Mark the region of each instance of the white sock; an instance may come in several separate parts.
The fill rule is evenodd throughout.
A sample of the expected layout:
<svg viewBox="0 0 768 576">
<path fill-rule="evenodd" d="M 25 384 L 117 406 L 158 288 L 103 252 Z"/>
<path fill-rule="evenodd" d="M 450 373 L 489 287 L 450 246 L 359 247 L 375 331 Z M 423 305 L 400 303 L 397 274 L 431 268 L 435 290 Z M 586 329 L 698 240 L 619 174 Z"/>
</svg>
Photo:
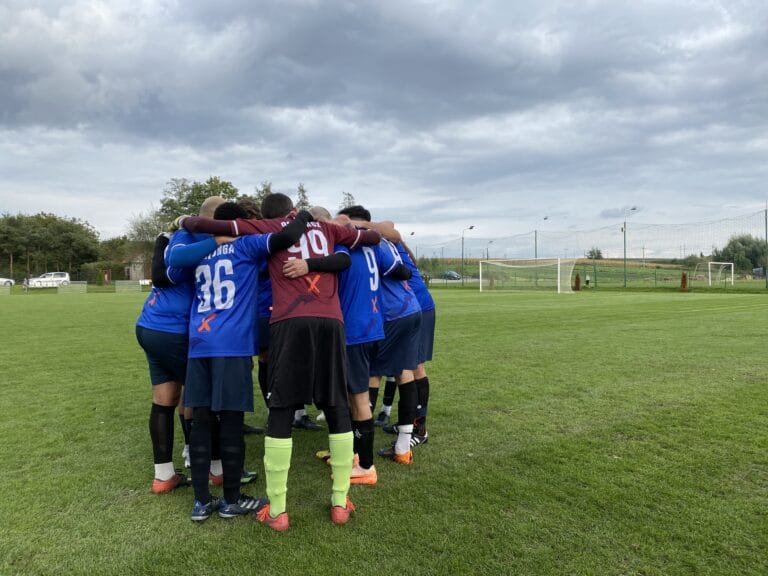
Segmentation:
<svg viewBox="0 0 768 576">
<path fill-rule="evenodd" d="M 391 414 L 392 406 L 390 405 L 382 405 L 382 411 L 388 416 L 392 415 Z"/>
<path fill-rule="evenodd" d="M 167 463 L 155 464 L 154 466 L 155 474 L 155 478 L 159 480 L 164 481 L 169 480 L 176 474 L 173 462 L 165 462 Z"/>
<path fill-rule="evenodd" d="M 294 420 L 299 420 L 304 416 L 306 415 L 306 410 L 302 408 L 303 409 L 296 410 L 294 414 Z"/>
<path fill-rule="evenodd" d="M 216 476 L 223 475 L 223 469 L 222 462 L 219 458 L 219 460 L 211 460 L 210 469 L 210 473 Z"/>
<path fill-rule="evenodd" d="M 398 425 L 398 436 L 395 445 L 395 452 L 399 454 L 410 452 L 410 442 L 413 429 L 413 424 L 409 425 Z"/>
</svg>

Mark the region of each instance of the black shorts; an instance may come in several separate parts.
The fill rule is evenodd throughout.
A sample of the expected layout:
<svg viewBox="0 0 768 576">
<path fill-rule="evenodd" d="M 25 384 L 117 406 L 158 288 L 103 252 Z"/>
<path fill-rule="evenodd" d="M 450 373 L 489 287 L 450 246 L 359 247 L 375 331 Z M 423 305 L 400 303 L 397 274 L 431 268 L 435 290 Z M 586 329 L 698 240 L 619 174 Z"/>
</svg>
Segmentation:
<svg viewBox="0 0 768 576">
<path fill-rule="evenodd" d="M 246 412 L 252 412 L 254 407 L 253 394 L 252 359 L 249 355 L 245 357 L 228 357 L 190 358 L 188 362 L 188 369 L 183 402 L 185 407 L 209 407 L 213 411 L 228 410 Z"/>
<path fill-rule="evenodd" d="M 150 378 L 152 386 L 175 380 L 181 384 L 185 383 L 187 370 L 188 338 L 188 333 L 181 334 L 157 331 L 136 325 L 136 335 L 138 342 L 145 352 L 149 367 Z"/>
<path fill-rule="evenodd" d="M 347 346 L 347 389 L 349 393 L 356 394 L 367 392 L 369 387 L 370 364 L 372 359 L 375 358 L 379 341 L 370 342 Z"/>
<path fill-rule="evenodd" d="M 418 363 L 421 364 L 432 360 L 433 352 L 435 328 L 435 309 L 426 311 L 422 311 L 422 317 L 419 335 L 418 359 Z"/>
<path fill-rule="evenodd" d="M 270 316 L 259 317 L 257 321 L 258 325 L 258 340 L 257 340 L 259 352 L 268 350 L 270 339 Z"/>
<path fill-rule="evenodd" d="M 414 370 L 418 364 L 419 338 L 419 333 L 421 321 L 421 311 L 402 318 L 384 322 L 384 328 L 385 336 L 384 340 L 379 342 L 376 358 L 371 362 L 370 375 L 375 376 L 391 375 L 398 376 L 405 370 Z"/>
<path fill-rule="evenodd" d="M 319 406 L 338 406 L 347 404 L 346 377 L 346 351 L 344 325 L 339 321 L 331 318 L 301 317 L 281 321 L 270 325 L 270 337 L 268 385 L 268 407 L 285 408 L 314 403 Z"/>
</svg>

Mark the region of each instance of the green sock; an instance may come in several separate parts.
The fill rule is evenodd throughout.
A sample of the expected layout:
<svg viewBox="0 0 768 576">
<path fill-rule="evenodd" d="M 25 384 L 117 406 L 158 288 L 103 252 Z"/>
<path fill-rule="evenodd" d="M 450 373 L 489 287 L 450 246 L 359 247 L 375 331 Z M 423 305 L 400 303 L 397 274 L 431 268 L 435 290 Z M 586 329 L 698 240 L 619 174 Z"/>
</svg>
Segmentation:
<svg viewBox="0 0 768 576">
<path fill-rule="evenodd" d="M 338 434 L 329 434 L 329 447 L 331 455 L 331 466 L 333 475 L 332 494 L 332 505 L 346 507 L 346 501 L 350 483 L 350 476 L 354 459 L 353 442 L 353 434 L 350 430 L 350 432 Z"/>
<path fill-rule="evenodd" d="M 287 483 L 292 451 L 292 438 L 274 438 L 266 435 L 264 460 L 266 487 L 266 492 L 270 502 L 270 516 L 275 517 L 285 511 L 286 503 Z"/>
</svg>

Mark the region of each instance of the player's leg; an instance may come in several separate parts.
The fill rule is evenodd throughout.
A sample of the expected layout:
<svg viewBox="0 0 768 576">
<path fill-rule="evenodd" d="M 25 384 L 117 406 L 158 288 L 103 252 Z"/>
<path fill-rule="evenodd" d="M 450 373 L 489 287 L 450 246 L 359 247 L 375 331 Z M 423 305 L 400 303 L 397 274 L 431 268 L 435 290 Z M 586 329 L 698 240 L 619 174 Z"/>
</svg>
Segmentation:
<svg viewBox="0 0 768 576">
<path fill-rule="evenodd" d="M 382 405 L 382 409 L 378 415 L 375 422 L 375 426 L 382 427 L 386 426 L 389 424 L 391 417 L 391 412 L 395 396 L 397 389 L 397 385 L 395 376 L 386 376 Z"/>
<path fill-rule="evenodd" d="M 191 516 L 192 521 L 203 521 L 210 517 L 218 505 L 218 499 L 212 497 L 209 488 L 209 477 L 212 465 L 212 439 L 213 429 L 218 427 L 218 419 L 211 409 L 211 373 L 209 363 L 210 359 L 202 358 L 191 358 L 188 363 L 187 376 L 184 389 L 184 403 L 187 408 L 192 410 L 193 422 L 190 434 L 190 465 L 195 500 Z"/>
<path fill-rule="evenodd" d="M 257 519 L 274 529 L 280 531 L 286 530 L 289 526 L 289 519 L 286 510 L 287 483 L 292 453 L 292 438 L 291 438 L 294 407 L 271 407 L 269 411 L 263 461 L 265 473 L 266 491 L 269 504 L 261 508 L 257 514 Z"/>
<path fill-rule="evenodd" d="M 336 524 L 345 524 L 354 508 L 348 497 L 351 472 L 354 458 L 352 426 L 349 412 L 347 388 L 347 349 L 343 322 L 333 319 L 320 318 L 315 320 L 316 328 L 315 348 L 316 352 L 313 386 L 313 395 L 319 408 L 324 411 L 329 429 L 329 446 L 332 477 L 331 520 Z M 362 371 L 366 375 L 367 369 Z"/>
<path fill-rule="evenodd" d="M 307 318 L 294 318 L 270 325 L 270 364 L 268 386 L 269 410 L 265 440 L 264 463 L 266 489 L 269 502 L 258 511 L 256 516 L 259 521 L 280 532 L 289 528 L 289 520 L 286 506 L 287 484 L 292 453 L 292 426 L 295 406 L 312 398 L 311 385 L 314 368 L 314 354 L 306 354 L 310 350 L 314 350 L 314 339 Z"/>
<path fill-rule="evenodd" d="M 176 472 L 173 461 L 174 421 L 174 415 L 181 391 L 181 385 L 175 381 L 168 381 L 153 386 L 152 401 L 149 422 L 149 428 L 153 449 L 154 477 L 152 489 L 154 493 L 170 492 L 180 485 L 187 485 L 186 478 Z"/>
<path fill-rule="evenodd" d="M 373 420 L 370 406 L 368 385 L 369 381 L 370 361 L 375 352 L 377 347 L 375 342 L 347 346 L 347 386 L 354 441 L 353 447 L 358 461 L 352 468 L 351 477 L 351 484 L 365 484 L 372 485 L 377 483 L 377 473 L 373 461 Z"/>
<path fill-rule="evenodd" d="M 348 520 L 350 513 L 356 509 L 348 497 L 354 458 L 352 425 L 348 406 L 344 403 L 336 406 L 320 405 L 326 416 L 329 428 L 329 446 L 332 477 L 331 519 L 336 524 L 345 524 Z"/>
<path fill-rule="evenodd" d="M 179 486 L 188 484 L 186 477 L 176 472 L 173 463 L 174 413 L 180 397 L 182 380 L 186 377 L 186 353 L 187 339 L 186 335 L 169 334 L 136 326 L 137 340 L 146 353 L 153 390 L 149 421 L 149 429 L 153 450 L 153 459 L 155 471 L 152 489 L 154 493 L 169 492 Z"/>
<path fill-rule="evenodd" d="M 430 384 L 424 364 L 432 359 L 434 342 L 435 322 L 435 309 L 422 312 L 422 319 L 419 337 L 419 354 L 418 359 L 419 363 L 414 373 L 418 397 L 418 403 L 417 416 L 414 422 L 414 430 L 413 437 L 414 445 L 419 445 L 427 442 L 428 438 L 427 425 L 427 418 L 430 389 Z"/>
<path fill-rule="evenodd" d="M 418 346 L 417 338 L 421 320 L 421 312 L 385 324 L 385 331 L 388 348 L 386 362 L 384 366 L 389 373 L 396 372 L 399 397 L 398 408 L 397 438 L 393 446 L 379 451 L 380 455 L 391 459 L 402 464 L 411 464 L 413 460 L 411 445 L 413 426 L 413 422 L 416 416 L 418 397 L 413 372 L 417 364 Z"/>
<path fill-rule="evenodd" d="M 229 357 L 212 359 L 213 375 L 212 407 L 216 409 L 219 415 L 220 431 L 220 452 L 222 461 L 223 481 L 223 496 L 219 508 L 219 516 L 223 518 L 231 518 L 253 512 L 261 505 L 261 501 L 241 493 L 241 479 L 243 475 L 245 455 L 245 445 L 243 435 L 244 412 L 253 410 L 253 401 L 252 358 L 248 357 Z"/>
</svg>

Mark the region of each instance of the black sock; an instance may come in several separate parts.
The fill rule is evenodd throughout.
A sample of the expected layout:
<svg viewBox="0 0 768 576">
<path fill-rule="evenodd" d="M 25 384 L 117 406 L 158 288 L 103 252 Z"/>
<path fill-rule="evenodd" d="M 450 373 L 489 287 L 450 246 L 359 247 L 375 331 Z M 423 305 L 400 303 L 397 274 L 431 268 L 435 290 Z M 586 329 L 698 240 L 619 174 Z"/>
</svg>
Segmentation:
<svg viewBox="0 0 768 576">
<path fill-rule="evenodd" d="M 387 377 L 384 391 L 383 400 L 383 405 L 388 406 L 392 406 L 394 402 L 395 395 L 397 388 L 397 386 L 394 378 L 390 377 Z"/>
<path fill-rule="evenodd" d="M 374 433 L 373 418 L 363 421 L 352 421 L 354 440 L 354 452 L 358 454 L 360 467 L 368 469 L 373 465 L 373 447 Z"/>
<path fill-rule="evenodd" d="M 167 463 L 172 461 L 174 430 L 174 426 L 173 415 L 175 410 L 175 406 L 163 406 L 153 403 L 151 407 L 149 422 L 149 427 L 153 448 L 153 458 L 155 464 Z"/>
<path fill-rule="evenodd" d="M 219 413 L 211 411 L 210 425 L 211 447 L 211 460 L 221 460 L 220 439 L 220 426 Z"/>
<path fill-rule="evenodd" d="M 369 388 L 369 404 L 372 412 L 376 411 L 375 410 L 379 392 L 379 388 Z"/>
<path fill-rule="evenodd" d="M 180 423 L 184 438 L 184 444 L 187 445 L 189 444 L 189 437 L 190 429 L 189 425 L 192 420 L 187 420 L 184 416 L 182 408 L 179 411 L 178 418 Z"/>
<path fill-rule="evenodd" d="M 400 395 L 398 403 L 398 426 L 403 425 L 412 425 L 416 415 L 416 409 L 418 398 L 415 382 L 413 381 L 398 386 Z"/>
<path fill-rule="evenodd" d="M 317 407 L 324 412 L 328 426 L 329 434 L 340 434 L 352 431 L 352 423 L 349 409 L 346 403 L 335 406 L 330 406 L 318 405 Z"/>
<path fill-rule="evenodd" d="M 193 419 L 191 416 L 187 418 L 185 414 L 185 420 L 186 428 L 191 438 L 191 434 L 193 423 Z M 191 440 L 190 441 L 187 437 L 186 440 L 185 444 L 190 444 Z"/>
<path fill-rule="evenodd" d="M 268 363 L 260 360 L 258 362 L 258 372 L 257 374 L 259 386 L 266 406 L 267 405 L 268 383 Z"/>
<path fill-rule="evenodd" d="M 220 437 L 221 455 L 224 479 L 223 490 L 225 500 L 229 503 L 236 503 L 240 497 L 240 481 L 244 467 L 245 444 L 243 438 L 243 427 L 244 413 L 240 411 L 220 411 Z"/>
<path fill-rule="evenodd" d="M 208 407 L 197 407 L 193 409 L 194 421 L 190 435 L 190 454 L 192 482 L 195 499 L 207 504 L 211 498 L 209 487 L 209 475 L 211 456 L 211 421 L 215 419 Z"/>
<path fill-rule="evenodd" d="M 415 381 L 416 383 L 418 398 L 418 406 L 417 415 L 422 418 L 422 422 L 426 421 L 429 397 L 429 380 L 426 376 Z"/>
</svg>

